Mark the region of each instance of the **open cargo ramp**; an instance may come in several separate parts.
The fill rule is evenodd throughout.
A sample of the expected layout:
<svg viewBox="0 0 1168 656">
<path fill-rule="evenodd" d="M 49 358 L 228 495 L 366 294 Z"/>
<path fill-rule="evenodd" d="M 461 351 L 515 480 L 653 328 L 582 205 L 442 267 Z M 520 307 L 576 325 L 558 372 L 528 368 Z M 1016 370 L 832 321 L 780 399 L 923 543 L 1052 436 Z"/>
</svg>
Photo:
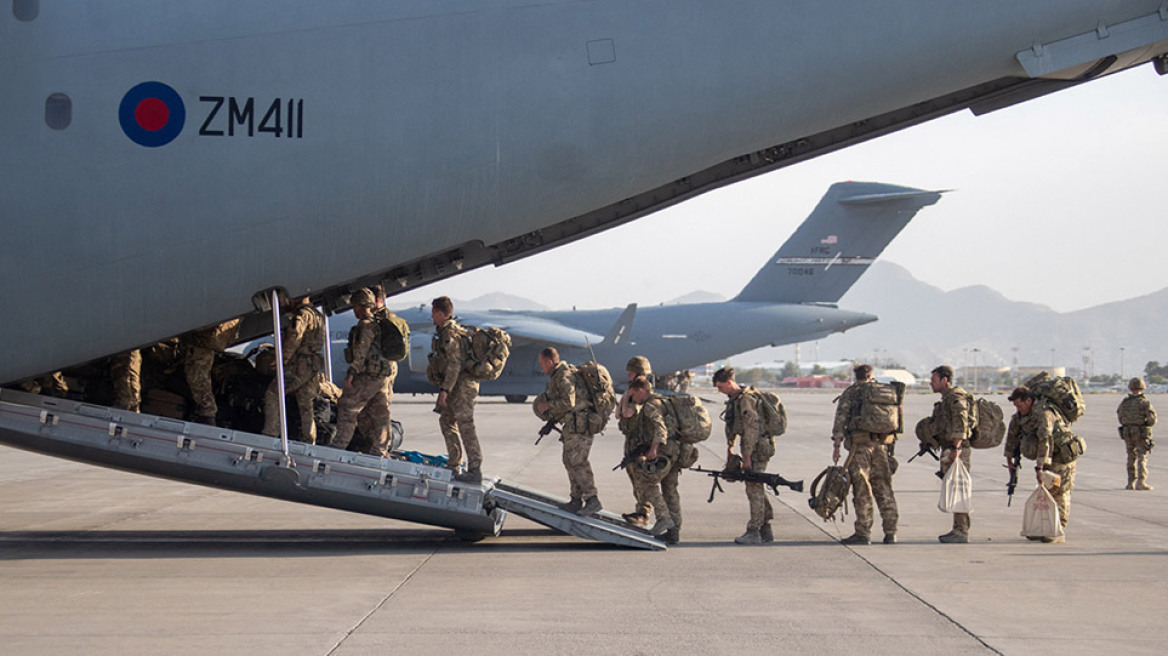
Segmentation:
<svg viewBox="0 0 1168 656">
<path fill-rule="evenodd" d="M 661 543 L 606 512 L 593 517 L 581 517 L 559 510 L 551 496 L 486 480 L 481 484 L 454 481 L 450 469 L 345 451 L 323 446 L 290 441 L 285 452 L 281 439 L 85 403 L 0 389 L 0 443 L 39 453 L 170 479 L 290 501 L 454 529 L 460 538 L 471 539 L 499 535 L 508 509 L 570 535 L 629 547 L 664 548 Z"/>
</svg>

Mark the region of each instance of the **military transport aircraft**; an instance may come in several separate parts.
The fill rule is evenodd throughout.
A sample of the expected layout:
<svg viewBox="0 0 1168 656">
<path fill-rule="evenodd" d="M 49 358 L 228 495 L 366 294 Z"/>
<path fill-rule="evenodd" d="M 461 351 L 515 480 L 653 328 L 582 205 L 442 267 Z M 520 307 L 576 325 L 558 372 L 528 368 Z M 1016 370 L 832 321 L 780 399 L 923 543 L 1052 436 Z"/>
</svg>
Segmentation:
<svg viewBox="0 0 1168 656">
<path fill-rule="evenodd" d="M 0 384 L 21 381 L 242 315 L 244 339 L 272 331 L 269 305 L 304 295 L 330 312 L 343 310 L 355 288 L 381 282 L 391 295 L 486 264 L 501 265 L 627 222 L 716 188 L 965 108 L 981 114 L 1150 61 L 1162 75 L 1168 70 L 1168 3 L 1163 0 L 984 0 L 978 3 L 738 0 L 541 0 L 254 1 L 226 0 L 76 3 L 11 0 L 0 7 L 0 303 Z M 232 489 L 447 526 L 476 535 L 497 531 L 508 509 L 579 535 L 616 532 L 609 517 L 562 520 L 554 506 L 507 486 L 452 483 L 449 471 L 304 444 L 273 445 L 271 438 L 0 389 L 0 440 L 23 448 Z M 750 285 L 737 300 L 752 301 L 758 289 Z"/>
<path fill-rule="evenodd" d="M 921 208 L 937 203 L 941 193 L 877 183 L 844 182 L 833 185 L 806 220 L 734 299 L 719 303 L 700 303 L 587 311 L 517 312 L 500 311 L 474 312 L 456 311 L 461 322 L 482 327 L 499 326 L 512 336 L 512 355 L 499 380 L 481 383 L 482 395 L 503 395 L 516 402 L 545 390 L 547 379 L 536 362 L 540 349 L 555 345 L 566 361 L 577 363 L 596 358 L 622 383 L 625 362 L 634 355 L 646 355 L 659 373 L 689 369 L 755 348 L 813 340 L 877 320 L 874 315 L 838 309 L 835 304 Z M 398 312 L 411 324 L 411 350 L 407 367 L 401 366 L 394 386 L 397 393 L 431 393 L 436 390 L 424 377 L 433 329 L 428 305 Z M 343 346 L 354 316 L 346 312 L 332 321 L 334 378 L 344 377 Z"/>
<path fill-rule="evenodd" d="M 231 0 L 75 3 L 10 0 L 0 12 L 0 213 L 0 306 L 10 311 L 0 325 L 0 384 L 31 377 L 246 314 L 245 336 L 271 330 L 264 308 L 272 290 L 290 298 L 307 294 L 329 310 L 344 309 L 351 289 L 377 281 L 396 293 L 485 264 L 499 265 L 596 233 L 715 188 L 964 108 L 983 113 L 1150 61 L 1163 73 L 1168 63 L 1168 7 L 1163 0 L 988 0 L 972 4 L 909 0 L 894 3 L 671 0 L 452 0 L 235 2 Z"/>
</svg>

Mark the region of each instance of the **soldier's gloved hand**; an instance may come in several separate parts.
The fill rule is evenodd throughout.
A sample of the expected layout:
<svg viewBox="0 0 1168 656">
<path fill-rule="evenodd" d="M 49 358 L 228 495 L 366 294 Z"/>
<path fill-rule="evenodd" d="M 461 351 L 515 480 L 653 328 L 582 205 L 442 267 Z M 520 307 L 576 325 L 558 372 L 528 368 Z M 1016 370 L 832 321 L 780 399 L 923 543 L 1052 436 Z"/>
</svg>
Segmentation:
<svg viewBox="0 0 1168 656">
<path fill-rule="evenodd" d="M 834 442 L 832 456 L 833 464 L 838 464 L 840 457 L 840 441 L 836 440 Z"/>
</svg>

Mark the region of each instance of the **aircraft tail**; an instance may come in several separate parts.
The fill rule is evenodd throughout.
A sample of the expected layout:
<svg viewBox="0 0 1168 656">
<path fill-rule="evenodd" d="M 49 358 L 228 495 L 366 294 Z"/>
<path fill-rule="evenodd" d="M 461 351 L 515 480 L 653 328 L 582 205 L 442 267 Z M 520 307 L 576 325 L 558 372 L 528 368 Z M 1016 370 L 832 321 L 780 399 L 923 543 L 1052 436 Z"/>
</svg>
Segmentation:
<svg viewBox="0 0 1168 656">
<path fill-rule="evenodd" d="M 838 301 L 921 208 L 932 205 L 938 201 L 943 191 L 928 191 L 879 183 L 843 182 L 832 185 L 813 212 L 733 300 L 750 302 L 833 303 Z"/>
</svg>

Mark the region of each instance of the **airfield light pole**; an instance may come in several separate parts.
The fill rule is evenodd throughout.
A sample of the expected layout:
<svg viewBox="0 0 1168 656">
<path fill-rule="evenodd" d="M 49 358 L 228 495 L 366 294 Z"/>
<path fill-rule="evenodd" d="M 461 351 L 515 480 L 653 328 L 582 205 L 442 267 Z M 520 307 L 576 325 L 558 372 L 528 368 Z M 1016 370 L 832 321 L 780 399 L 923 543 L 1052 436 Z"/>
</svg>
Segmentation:
<svg viewBox="0 0 1168 656">
<path fill-rule="evenodd" d="M 973 356 L 974 382 L 973 388 L 975 393 L 979 387 L 978 353 L 980 352 L 980 348 L 972 348 Z"/>
<path fill-rule="evenodd" d="M 1119 347 L 1120 357 L 1120 368 L 1119 366 L 1120 374 L 1121 383 L 1124 378 L 1124 355 L 1125 347 Z"/>
<path fill-rule="evenodd" d="M 1055 353 L 1056 349 L 1051 347 L 1050 351 L 1051 355 L 1051 373 L 1052 377 L 1054 375 L 1055 363 Z"/>
</svg>

